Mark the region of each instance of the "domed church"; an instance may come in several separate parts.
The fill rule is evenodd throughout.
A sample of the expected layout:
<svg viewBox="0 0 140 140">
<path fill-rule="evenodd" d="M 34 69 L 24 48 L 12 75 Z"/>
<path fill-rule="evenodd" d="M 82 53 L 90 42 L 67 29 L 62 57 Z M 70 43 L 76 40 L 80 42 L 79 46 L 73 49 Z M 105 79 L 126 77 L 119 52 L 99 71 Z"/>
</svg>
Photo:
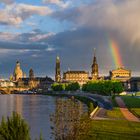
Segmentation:
<svg viewBox="0 0 140 140">
<path fill-rule="evenodd" d="M 17 60 L 16 64 L 13 75 L 12 79 L 14 80 L 12 81 L 17 81 L 21 78 L 23 78 L 23 72 L 20 66 L 20 62 L 18 61 Z"/>
</svg>

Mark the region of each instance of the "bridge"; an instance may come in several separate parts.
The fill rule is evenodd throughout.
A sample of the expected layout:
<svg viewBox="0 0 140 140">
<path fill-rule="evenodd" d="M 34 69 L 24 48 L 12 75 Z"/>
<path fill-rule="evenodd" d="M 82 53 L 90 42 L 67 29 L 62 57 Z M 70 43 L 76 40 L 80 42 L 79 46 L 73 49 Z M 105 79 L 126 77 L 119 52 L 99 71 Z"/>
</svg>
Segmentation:
<svg viewBox="0 0 140 140">
<path fill-rule="evenodd" d="M 28 87 L 0 87 L 0 93 L 3 94 L 10 94 L 14 92 L 18 92 L 19 90 L 19 92 L 31 89 Z"/>
</svg>

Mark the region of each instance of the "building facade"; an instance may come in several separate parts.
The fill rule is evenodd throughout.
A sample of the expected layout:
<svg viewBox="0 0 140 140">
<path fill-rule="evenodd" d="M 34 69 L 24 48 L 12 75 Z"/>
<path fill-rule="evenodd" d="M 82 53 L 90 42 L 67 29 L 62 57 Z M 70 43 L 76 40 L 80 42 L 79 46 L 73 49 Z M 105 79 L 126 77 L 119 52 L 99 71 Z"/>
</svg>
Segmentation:
<svg viewBox="0 0 140 140">
<path fill-rule="evenodd" d="M 89 81 L 89 73 L 85 71 L 68 71 L 64 73 L 63 76 L 63 81 L 73 82 L 77 82 L 81 85 L 82 85 Z"/>
<path fill-rule="evenodd" d="M 15 87 L 15 83 L 11 81 L 7 80 L 0 80 L 0 87 L 4 88 L 11 87 Z"/>
<path fill-rule="evenodd" d="M 115 80 L 120 80 L 121 82 L 125 82 L 129 80 L 131 77 L 131 71 L 123 68 L 120 68 L 110 71 L 110 79 Z"/>
<path fill-rule="evenodd" d="M 11 81 L 15 81 L 15 82 L 19 80 L 21 78 L 23 78 L 24 74 L 20 66 L 20 62 L 18 61 L 17 60 L 16 64 L 13 74 L 10 78 Z"/>
<path fill-rule="evenodd" d="M 131 71 L 123 68 L 120 68 L 110 71 L 110 75 L 109 78 L 112 80 L 117 80 L 121 81 L 125 90 L 130 90 L 130 84 L 129 80 L 131 79 Z"/>
<path fill-rule="evenodd" d="M 89 72 L 83 71 L 78 70 L 80 71 L 68 71 L 63 73 L 63 81 L 68 82 L 77 82 L 81 85 L 85 84 L 86 83 L 91 80 L 97 80 L 99 79 L 99 75 L 98 66 L 97 59 L 95 53 L 95 49 L 94 51 L 94 55 L 92 64 L 91 69 L 91 75 L 90 77 Z"/>
</svg>

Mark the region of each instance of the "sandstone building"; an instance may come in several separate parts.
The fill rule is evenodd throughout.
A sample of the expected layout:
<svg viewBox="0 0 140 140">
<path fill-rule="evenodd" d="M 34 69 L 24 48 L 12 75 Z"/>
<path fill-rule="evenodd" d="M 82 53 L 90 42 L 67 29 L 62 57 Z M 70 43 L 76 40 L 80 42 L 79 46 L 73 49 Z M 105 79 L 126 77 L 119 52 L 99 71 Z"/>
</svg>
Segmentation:
<svg viewBox="0 0 140 140">
<path fill-rule="evenodd" d="M 110 79 L 119 80 L 123 82 L 124 82 L 128 81 L 131 77 L 131 71 L 123 68 L 120 68 L 110 71 Z"/>
<path fill-rule="evenodd" d="M 93 64 L 92 62 L 91 71 L 91 75 L 90 77 L 89 72 L 78 70 L 80 71 L 67 71 L 63 73 L 63 81 L 66 82 L 77 82 L 81 85 L 82 85 L 86 83 L 91 80 L 98 80 L 99 78 L 99 74 L 97 60 L 95 53 L 95 52 L 94 50 Z"/>
<path fill-rule="evenodd" d="M 20 62 L 18 61 L 17 60 L 16 64 L 13 75 L 11 78 L 11 80 L 16 81 L 20 80 L 19 79 L 19 78 L 23 78 L 23 74 L 24 75 L 22 70 L 20 66 Z"/>
<path fill-rule="evenodd" d="M 63 76 L 63 80 L 65 81 L 72 82 L 77 82 L 81 85 L 82 85 L 89 81 L 89 73 L 85 71 L 66 71 L 68 72 L 64 72 Z"/>
</svg>

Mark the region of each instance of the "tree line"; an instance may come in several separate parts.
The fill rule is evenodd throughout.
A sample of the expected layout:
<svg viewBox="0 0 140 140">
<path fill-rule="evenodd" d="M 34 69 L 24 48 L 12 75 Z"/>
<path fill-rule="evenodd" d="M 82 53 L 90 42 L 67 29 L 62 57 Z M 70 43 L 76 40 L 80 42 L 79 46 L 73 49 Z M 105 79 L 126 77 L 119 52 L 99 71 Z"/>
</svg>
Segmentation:
<svg viewBox="0 0 140 140">
<path fill-rule="evenodd" d="M 117 80 L 101 80 L 97 81 L 91 81 L 87 83 L 82 86 L 82 90 L 85 91 L 97 94 L 108 95 L 114 94 L 118 94 L 124 91 L 124 86 L 123 88 L 122 82 L 121 82 Z"/>
<path fill-rule="evenodd" d="M 81 87 L 82 91 L 90 92 L 94 94 L 108 95 L 121 93 L 122 92 L 124 91 L 124 86 L 123 88 L 122 82 L 121 82 L 117 80 L 100 80 L 96 81 L 90 81 L 85 84 Z M 52 86 L 52 90 L 55 91 L 75 91 L 80 89 L 80 85 L 76 82 L 72 83 L 54 83 Z"/>
<path fill-rule="evenodd" d="M 53 91 L 75 91 L 80 89 L 80 87 L 79 83 L 75 82 L 73 83 L 54 83 L 51 87 Z"/>
</svg>

